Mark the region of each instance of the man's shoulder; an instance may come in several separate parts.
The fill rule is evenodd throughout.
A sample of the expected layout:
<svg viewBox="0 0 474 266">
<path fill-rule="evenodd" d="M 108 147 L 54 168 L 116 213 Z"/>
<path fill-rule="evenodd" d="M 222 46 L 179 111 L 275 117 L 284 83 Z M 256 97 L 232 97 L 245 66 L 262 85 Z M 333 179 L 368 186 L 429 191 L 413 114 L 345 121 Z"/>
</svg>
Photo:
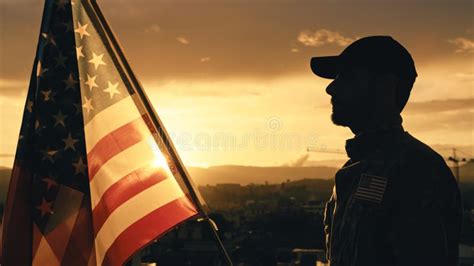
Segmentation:
<svg viewBox="0 0 474 266">
<path fill-rule="evenodd" d="M 398 168 L 394 177 L 391 182 L 391 186 L 397 195 L 395 197 L 405 200 L 411 205 L 420 207 L 429 206 L 434 202 L 440 206 L 449 202 L 452 197 L 459 194 L 459 188 L 456 180 L 451 170 L 442 156 L 426 144 L 407 133 L 406 134 L 400 144 L 400 148 Z"/>
<path fill-rule="evenodd" d="M 400 147 L 399 162 L 400 178 L 406 181 L 416 187 L 421 187 L 428 188 L 431 186 L 445 186 L 454 187 L 456 182 L 452 172 L 443 157 L 429 146 L 408 133 L 406 133 L 401 143 Z"/>
<path fill-rule="evenodd" d="M 434 167 L 438 166 L 443 168 L 447 166 L 443 157 L 429 146 L 416 138 L 407 132 L 406 131 L 400 143 L 400 160 L 405 164 L 410 165 L 414 164 L 420 166 L 428 167 L 430 166 Z"/>
</svg>

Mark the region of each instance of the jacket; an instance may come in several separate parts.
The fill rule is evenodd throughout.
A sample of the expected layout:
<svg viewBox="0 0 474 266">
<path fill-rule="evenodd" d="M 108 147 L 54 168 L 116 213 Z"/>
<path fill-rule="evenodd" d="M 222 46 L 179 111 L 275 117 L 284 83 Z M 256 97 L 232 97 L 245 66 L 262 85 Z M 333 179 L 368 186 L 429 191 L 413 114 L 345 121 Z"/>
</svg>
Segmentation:
<svg viewBox="0 0 474 266">
<path fill-rule="evenodd" d="M 391 128 L 369 133 L 364 133 L 346 141 L 346 150 L 350 159 L 335 175 L 335 182 L 332 195 L 325 207 L 324 226 L 326 237 L 327 258 L 332 266 L 363 266 L 422 265 L 457 265 L 458 257 L 458 244 L 461 230 L 462 214 L 461 196 L 457 182 L 442 157 L 430 148 L 412 136 L 400 125 Z"/>
</svg>

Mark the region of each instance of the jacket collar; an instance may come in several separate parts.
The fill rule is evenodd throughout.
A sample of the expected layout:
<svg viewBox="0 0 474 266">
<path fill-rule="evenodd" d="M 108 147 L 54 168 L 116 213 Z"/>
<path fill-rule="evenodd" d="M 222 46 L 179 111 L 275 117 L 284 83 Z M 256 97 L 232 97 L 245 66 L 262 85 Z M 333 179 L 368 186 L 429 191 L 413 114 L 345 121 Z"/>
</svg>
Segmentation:
<svg viewBox="0 0 474 266">
<path fill-rule="evenodd" d="M 353 138 L 346 140 L 345 150 L 348 156 L 352 161 L 357 161 L 365 157 L 370 153 L 380 148 L 385 144 L 388 144 L 394 140 L 400 133 L 405 133 L 404 129 L 402 125 L 397 123 L 398 124 L 394 124 L 381 126 L 373 130 L 369 131 L 362 132 L 357 135 Z"/>
</svg>

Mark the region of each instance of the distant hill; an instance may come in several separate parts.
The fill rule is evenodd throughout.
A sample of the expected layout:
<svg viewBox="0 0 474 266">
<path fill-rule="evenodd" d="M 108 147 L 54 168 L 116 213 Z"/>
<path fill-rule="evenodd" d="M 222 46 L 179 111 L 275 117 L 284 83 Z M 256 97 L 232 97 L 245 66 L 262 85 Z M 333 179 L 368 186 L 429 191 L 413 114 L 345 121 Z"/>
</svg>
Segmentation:
<svg viewBox="0 0 474 266">
<path fill-rule="evenodd" d="M 270 167 L 239 166 L 235 165 L 227 165 L 225 166 L 216 166 L 207 168 L 189 167 L 188 170 L 195 183 L 198 185 L 214 185 L 218 183 L 238 183 L 244 185 L 252 183 L 281 183 L 288 180 L 292 181 L 306 178 L 307 179 L 332 179 L 338 168 L 319 166 L 321 167 L 292 167 L 288 166 Z"/>
<path fill-rule="evenodd" d="M 338 167 L 316 166 L 292 167 L 291 166 L 269 167 L 240 166 L 234 165 L 228 165 L 226 166 L 216 166 L 207 168 L 189 167 L 188 169 L 194 181 L 199 185 L 214 185 L 218 183 L 238 183 L 244 185 L 251 183 L 280 183 L 289 179 L 292 181 L 302 179 L 332 179 L 337 171 Z M 460 166 L 460 177 L 462 183 L 474 183 L 474 161 L 470 161 Z"/>
<path fill-rule="evenodd" d="M 342 167 L 347 160 L 306 160 L 302 166 L 309 167 L 331 167 L 339 169 L 341 167 Z"/>
</svg>

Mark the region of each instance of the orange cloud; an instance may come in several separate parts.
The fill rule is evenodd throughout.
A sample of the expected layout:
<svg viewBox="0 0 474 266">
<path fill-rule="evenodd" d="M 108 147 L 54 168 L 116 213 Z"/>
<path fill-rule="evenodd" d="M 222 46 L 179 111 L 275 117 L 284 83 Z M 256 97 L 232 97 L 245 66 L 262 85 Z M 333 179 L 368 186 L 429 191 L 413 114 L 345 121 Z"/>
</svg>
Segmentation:
<svg viewBox="0 0 474 266">
<path fill-rule="evenodd" d="M 212 59 L 209 57 L 204 57 L 200 59 L 200 63 L 201 61 L 202 63 L 210 61 Z"/>
<path fill-rule="evenodd" d="M 335 44 L 339 46 L 346 46 L 353 42 L 356 39 L 343 36 L 341 33 L 325 29 L 321 29 L 313 32 L 309 31 L 304 31 L 299 33 L 297 40 L 301 43 L 306 46 L 317 47 L 322 46 L 328 44 Z"/>
<path fill-rule="evenodd" d="M 454 51 L 458 53 L 465 52 L 470 53 L 474 53 L 474 41 L 463 37 L 461 37 L 457 38 L 448 40 L 449 43 L 453 44 L 458 48 Z"/>
<path fill-rule="evenodd" d="M 145 33 L 160 33 L 162 30 L 160 26 L 156 24 L 152 24 L 150 25 L 145 29 Z"/>
<path fill-rule="evenodd" d="M 179 43 L 180 41 L 180 43 L 185 45 L 189 44 L 189 40 L 184 37 L 178 37 L 176 38 Z"/>
</svg>

